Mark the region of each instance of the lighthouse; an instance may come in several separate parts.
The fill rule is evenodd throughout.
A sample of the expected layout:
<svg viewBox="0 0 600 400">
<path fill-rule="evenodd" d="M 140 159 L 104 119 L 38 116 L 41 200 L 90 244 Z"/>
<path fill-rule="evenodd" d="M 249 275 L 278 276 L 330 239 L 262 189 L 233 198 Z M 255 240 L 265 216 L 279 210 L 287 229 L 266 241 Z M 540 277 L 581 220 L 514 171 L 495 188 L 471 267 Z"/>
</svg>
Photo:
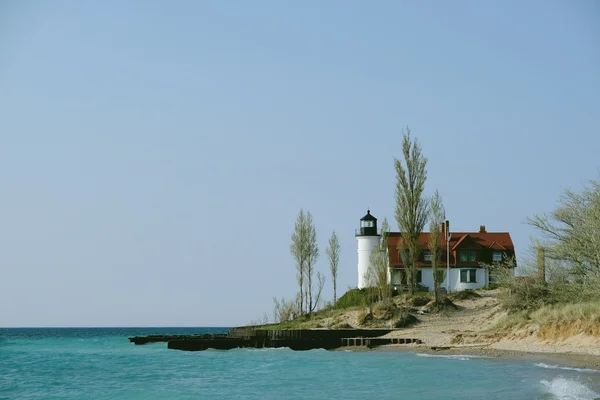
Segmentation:
<svg viewBox="0 0 600 400">
<path fill-rule="evenodd" d="M 367 287 L 366 276 L 370 262 L 370 254 L 373 247 L 379 244 L 380 240 L 380 236 L 377 232 L 377 219 L 370 214 L 370 210 L 368 210 L 366 215 L 360 219 L 360 229 L 356 231 L 355 235 L 358 243 L 358 287 L 359 289 Z"/>
</svg>

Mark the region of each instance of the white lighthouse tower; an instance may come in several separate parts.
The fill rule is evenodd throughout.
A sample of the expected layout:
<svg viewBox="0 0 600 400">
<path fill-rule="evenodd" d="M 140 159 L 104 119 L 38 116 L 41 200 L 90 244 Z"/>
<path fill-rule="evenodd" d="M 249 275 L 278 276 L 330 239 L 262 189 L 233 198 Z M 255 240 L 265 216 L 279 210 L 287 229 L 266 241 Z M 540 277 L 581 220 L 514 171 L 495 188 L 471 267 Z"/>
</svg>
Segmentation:
<svg viewBox="0 0 600 400">
<path fill-rule="evenodd" d="M 355 234 L 358 244 L 358 287 L 359 289 L 367 287 L 366 276 L 370 262 L 370 254 L 373 247 L 379 244 L 380 240 L 380 236 L 377 232 L 377 219 L 370 214 L 370 210 L 368 210 L 366 215 L 360 220 L 360 228 Z"/>
</svg>

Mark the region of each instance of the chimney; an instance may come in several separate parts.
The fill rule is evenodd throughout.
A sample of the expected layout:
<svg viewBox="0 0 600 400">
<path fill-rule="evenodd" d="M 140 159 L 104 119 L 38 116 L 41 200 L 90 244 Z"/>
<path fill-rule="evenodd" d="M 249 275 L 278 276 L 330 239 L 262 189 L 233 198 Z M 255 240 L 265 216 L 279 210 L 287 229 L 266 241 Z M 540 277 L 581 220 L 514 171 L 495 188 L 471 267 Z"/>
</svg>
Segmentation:
<svg viewBox="0 0 600 400">
<path fill-rule="evenodd" d="M 480 225 L 480 228 L 479 233 L 486 233 L 486 230 L 485 225 Z"/>
<path fill-rule="evenodd" d="M 545 259 L 544 248 L 540 245 L 537 250 L 537 260 L 538 272 L 538 276 L 541 282 L 545 282 Z"/>
</svg>

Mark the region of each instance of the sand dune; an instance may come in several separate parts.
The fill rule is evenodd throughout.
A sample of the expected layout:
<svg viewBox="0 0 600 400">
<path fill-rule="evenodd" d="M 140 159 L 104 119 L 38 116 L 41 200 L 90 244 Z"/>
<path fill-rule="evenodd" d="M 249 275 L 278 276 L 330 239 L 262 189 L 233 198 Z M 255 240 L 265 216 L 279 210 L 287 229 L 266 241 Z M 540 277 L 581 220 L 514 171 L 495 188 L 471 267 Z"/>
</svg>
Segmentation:
<svg viewBox="0 0 600 400">
<path fill-rule="evenodd" d="M 415 337 L 423 340 L 423 345 L 412 345 L 413 350 L 428 352 L 441 352 L 449 354 L 481 354 L 491 356 L 518 356 L 525 353 L 534 353 L 558 356 L 572 365 L 600 367 L 600 337 L 581 334 L 561 340 L 543 340 L 538 337 L 539 326 L 533 325 L 508 331 L 498 331 L 493 329 L 506 312 L 501 309 L 498 302 L 498 291 L 481 291 L 481 298 L 458 301 L 454 302 L 461 309 L 443 313 L 417 314 L 421 322 L 413 327 L 392 332 L 387 336 L 402 337 Z M 443 349 L 432 350 L 432 347 Z"/>
</svg>

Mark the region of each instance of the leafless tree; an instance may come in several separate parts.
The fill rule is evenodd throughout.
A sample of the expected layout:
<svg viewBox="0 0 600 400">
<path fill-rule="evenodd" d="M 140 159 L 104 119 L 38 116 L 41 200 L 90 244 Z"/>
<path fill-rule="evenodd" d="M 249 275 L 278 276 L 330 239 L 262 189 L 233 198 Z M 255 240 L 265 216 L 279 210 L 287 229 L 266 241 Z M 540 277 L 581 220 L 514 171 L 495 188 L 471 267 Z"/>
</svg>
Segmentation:
<svg viewBox="0 0 600 400">
<path fill-rule="evenodd" d="M 279 301 L 275 296 L 273 299 L 274 308 L 273 311 L 273 318 L 275 323 L 285 322 L 290 320 L 297 314 L 296 305 L 293 300 L 286 300 L 282 297 Z"/>
<path fill-rule="evenodd" d="M 317 271 L 317 287 L 316 294 L 314 298 L 314 304 L 313 304 L 311 309 L 310 310 L 311 313 L 315 311 L 319 305 L 321 301 L 322 290 L 323 290 L 325 283 L 326 279 L 324 274 L 319 271 Z"/>
<path fill-rule="evenodd" d="M 306 264 L 307 294 L 308 296 L 308 306 L 307 310 L 310 314 L 313 310 L 313 281 L 315 266 L 320 254 L 317 242 L 317 238 L 315 226 L 310 212 L 307 212 L 305 220 L 305 227 L 307 234 L 306 258 L 305 256 Z"/>
<path fill-rule="evenodd" d="M 571 266 L 571 273 L 580 278 L 600 278 L 600 180 L 592 181 L 579 193 L 567 190 L 562 194 L 559 200 L 559 205 L 555 210 L 548 214 L 537 215 L 527 220 L 528 224 L 538 229 L 544 235 L 545 241 L 546 255 L 551 259 L 564 261 Z"/>
</svg>

